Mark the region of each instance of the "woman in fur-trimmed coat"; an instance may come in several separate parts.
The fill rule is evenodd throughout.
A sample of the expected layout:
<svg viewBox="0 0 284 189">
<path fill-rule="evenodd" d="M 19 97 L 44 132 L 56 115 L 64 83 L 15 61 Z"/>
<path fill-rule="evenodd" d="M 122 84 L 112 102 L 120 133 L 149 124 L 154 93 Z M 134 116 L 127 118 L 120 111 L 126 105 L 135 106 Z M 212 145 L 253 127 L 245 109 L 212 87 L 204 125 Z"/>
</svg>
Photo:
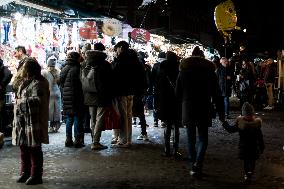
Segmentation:
<svg viewBox="0 0 284 189">
<path fill-rule="evenodd" d="M 17 182 L 25 182 L 27 185 L 42 184 L 43 160 L 42 143 L 49 144 L 48 131 L 48 118 L 49 96 L 49 86 L 48 82 L 41 74 L 41 68 L 37 61 L 32 58 L 28 58 L 23 67 L 23 77 L 24 79 L 18 90 L 15 108 L 16 112 L 12 134 L 13 144 L 20 146 L 21 171 L 21 175 Z"/>
</svg>

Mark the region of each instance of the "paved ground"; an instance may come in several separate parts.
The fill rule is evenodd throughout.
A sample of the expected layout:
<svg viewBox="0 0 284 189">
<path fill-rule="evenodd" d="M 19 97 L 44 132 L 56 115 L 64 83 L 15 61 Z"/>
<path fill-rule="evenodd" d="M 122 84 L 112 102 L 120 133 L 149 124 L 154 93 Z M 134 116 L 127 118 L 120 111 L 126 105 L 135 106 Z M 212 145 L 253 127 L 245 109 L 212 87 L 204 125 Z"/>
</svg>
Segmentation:
<svg viewBox="0 0 284 189">
<path fill-rule="evenodd" d="M 90 151 L 91 138 L 89 133 L 85 135 L 87 147 L 79 149 L 64 147 L 65 133 L 63 125 L 59 133 L 50 134 L 50 138 L 51 144 L 43 146 L 44 156 L 44 169 L 43 184 L 29 187 L 24 184 L 19 184 L 14 181 L 18 178 L 19 168 L 19 151 L 18 147 L 11 146 L 10 140 L 6 137 L 6 144 L 0 151 L 0 189 L 23 189 L 27 188 L 44 189 L 86 189 L 90 188 L 127 189 L 158 188 L 197 189 L 225 189 L 229 188 L 234 189 L 246 188 L 255 189 L 284 189 L 284 152 L 283 148 L 284 142 L 284 125 L 282 120 L 284 117 L 284 112 L 261 112 L 260 115 L 264 119 L 263 130 L 266 147 L 265 152 L 257 163 L 256 173 L 252 185 L 246 186 L 241 182 L 243 177 L 242 168 L 242 163 L 237 157 L 238 134 L 227 134 L 219 125 L 218 121 L 214 119 L 214 126 L 209 130 L 210 134 L 208 151 L 207 152 L 204 170 L 208 175 L 201 180 L 197 180 L 191 177 L 189 173 L 189 165 L 187 161 L 175 160 L 171 158 L 166 158 L 161 156 L 163 149 L 163 128 L 152 128 L 152 118 L 148 115 L 147 120 L 150 127 L 148 127 L 149 142 L 137 141 L 136 138 L 140 132 L 140 127 L 133 127 L 133 146 L 128 149 L 116 149 L 110 148 L 111 131 L 104 132 L 102 136 L 102 143 L 109 146 L 108 149 L 100 151 Z M 185 129 L 181 128 L 181 150 L 185 155 L 187 154 Z M 239 112 L 235 112 L 232 116 L 236 117 Z"/>
</svg>

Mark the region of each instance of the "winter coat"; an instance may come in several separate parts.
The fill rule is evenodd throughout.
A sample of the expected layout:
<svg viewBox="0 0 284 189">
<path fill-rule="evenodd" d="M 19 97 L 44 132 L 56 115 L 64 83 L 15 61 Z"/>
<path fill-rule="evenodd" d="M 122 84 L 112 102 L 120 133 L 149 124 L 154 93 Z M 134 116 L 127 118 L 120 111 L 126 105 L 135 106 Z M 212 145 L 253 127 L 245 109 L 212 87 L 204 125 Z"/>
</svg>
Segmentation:
<svg viewBox="0 0 284 189">
<path fill-rule="evenodd" d="M 0 64 L 0 87 L 1 85 L 0 94 L 0 101 L 5 99 L 6 87 L 9 83 L 11 80 L 12 76 L 11 72 L 7 67 L 2 64 Z"/>
<path fill-rule="evenodd" d="M 205 121 L 210 125 L 212 117 L 212 100 L 215 105 L 220 118 L 224 119 L 224 104 L 218 82 L 217 77 L 215 73 L 215 68 L 213 62 L 200 57 L 193 56 L 182 60 L 180 67 L 180 71 L 178 76 L 176 89 L 176 93 L 178 97 L 182 102 L 182 116 L 183 124 L 187 125 L 193 122 L 192 121 L 196 122 Z"/>
<path fill-rule="evenodd" d="M 15 105 L 15 118 L 13 126 L 12 141 L 14 145 L 26 145 L 32 147 L 41 145 L 42 143 L 49 144 L 48 129 L 48 118 L 49 96 L 49 85 L 47 80 L 42 76 L 39 77 L 28 81 L 24 81 L 20 87 L 17 93 L 17 99 Z"/>
<path fill-rule="evenodd" d="M 232 91 L 233 73 L 230 67 L 219 66 L 216 70 L 216 74 L 218 79 L 219 86 L 222 94 L 222 96 L 229 97 L 231 96 Z M 227 79 L 227 76 L 231 77 L 231 79 Z"/>
<path fill-rule="evenodd" d="M 85 105 L 90 106 L 94 106 L 103 107 L 110 106 L 112 102 L 113 92 L 113 86 L 112 88 L 113 81 L 112 76 L 113 78 L 111 64 L 107 61 L 106 60 L 107 56 L 104 52 L 95 50 L 90 50 L 86 52 L 86 58 L 84 63 L 86 66 L 82 68 L 81 72 L 84 72 L 86 75 L 91 69 L 91 68 L 95 69 L 95 83 L 97 91 L 98 92 L 91 92 L 83 91 L 84 95 L 84 101 Z"/>
<path fill-rule="evenodd" d="M 156 101 L 157 105 L 157 113 L 158 119 L 159 119 L 166 122 L 167 121 L 181 121 L 181 104 L 179 100 L 177 98 L 175 94 L 175 87 L 177 78 L 179 71 L 179 61 L 174 61 L 166 60 L 160 63 L 160 71 L 157 76 L 157 82 L 155 96 Z"/>
<path fill-rule="evenodd" d="M 263 153 L 264 149 L 264 145 L 263 136 L 261 129 L 262 121 L 261 119 L 253 116 L 239 116 L 236 120 L 235 125 L 231 126 L 227 123 L 223 125 L 226 130 L 231 133 L 235 132 L 239 132 L 239 158 L 242 159 L 247 159 L 254 160 L 258 159 L 260 154 Z"/>
<path fill-rule="evenodd" d="M 82 85 L 80 79 L 80 63 L 75 60 L 71 59 L 67 59 L 66 64 L 60 73 L 60 85 L 62 89 L 62 97 L 63 109 L 63 113 L 68 115 L 74 114 L 78 115 L 78 114 L 82 113 L 84 102 L 83 96 Z"/>
<path fill-rule="evenodd" d="M 275 82 L 275 78 L 277 75 L 277 65 L 274 63 L 267 65 L 265 70 L 264 77 L 265 83 L 273 83 Z"/>
<path fill-rule="evenodd" d="M 145 72 L 143 64 L 141 64 L 135 51 L 131 49 L 124 51 L 120 53 L 113 63 L 114 85 L 114 92 L 116 96 L 120 96 L 139 95 L 144 94 L 145 90 L 145 82 L 144 78 Z"/>
<path fill-rule="evenodd" d="M 24 65 L 26 58 L 26 57 L 22 59 L 19 63 L 19 65 L 17 69 L 17 73 L 14 76 L 12 84 L 13 89 L 15 93 L 17 93 L 19 86 L 22 84 L 23 80 L 22 73 Z"/>
<path fill-rule="evenodd" d="M 42 72 L 42 75 L 48 80 L 49 84 L 50 95 L 49 108 L 49 121 L 60 121 L 61 115 L 61 92 L 58 84 L 59 82 L 60 74 L 59 70 L 58 70 L 54 68 L 48 68 Z"/>
</svg>

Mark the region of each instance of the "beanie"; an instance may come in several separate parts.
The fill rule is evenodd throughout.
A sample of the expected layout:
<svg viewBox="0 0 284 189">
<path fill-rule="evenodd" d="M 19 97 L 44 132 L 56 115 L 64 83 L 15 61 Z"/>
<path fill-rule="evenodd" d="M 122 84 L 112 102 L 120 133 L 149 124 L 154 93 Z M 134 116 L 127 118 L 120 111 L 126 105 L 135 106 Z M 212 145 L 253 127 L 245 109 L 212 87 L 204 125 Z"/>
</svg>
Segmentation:
<svg viewBox="0 0 284 189">
<path fill-rule="evenodd" d="M 242 107 L 242 115 L 245 116 L 250 116 L 254 114 L 254 109 L 252 105 L 247 102 L 245 102 Z"/>
<path fill-rule="evenodd" d="M 56 61 L 56 58 L 54 56 L 50 57 L 47 61 L 47 66 L 50 67 L 55 67 L 57 59 Z"/>
</svg>

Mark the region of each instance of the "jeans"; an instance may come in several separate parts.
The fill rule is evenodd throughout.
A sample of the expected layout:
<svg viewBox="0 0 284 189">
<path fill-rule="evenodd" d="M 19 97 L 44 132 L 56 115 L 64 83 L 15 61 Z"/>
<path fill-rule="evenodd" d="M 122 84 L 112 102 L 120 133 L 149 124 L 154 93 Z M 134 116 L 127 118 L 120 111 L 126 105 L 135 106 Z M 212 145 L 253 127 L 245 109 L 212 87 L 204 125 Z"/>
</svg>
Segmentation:
<svg viewBox="0 0 284 189">
<path fill-rule="evenodd" d="M 188 125 L 187 128 L 188 142 L 189 158 L 191 163 L 201 168 L 203 163 L 205 154 L 207 149 L 208 143 L 208 124 L 204 123 L 200 124 L 194 125 Z M 198 142 L 196 147 L 196 129 L 197 127 L 198 135 Z"/>
<path fill-rule="evenodd" d="M 79 138 L 81 136 L 82 132 L 82 130 L 79 116 L 77 115 L 66 115 L 66 136 L 68 137 L 72 137 L 72 127 L 74 123 L 74 134 L 75 138 Z"/>
<path fill-rule="evenodd" d="M 228 117 L 229 114 L 230 108 L 229 96 L 224 96 L 224 107 L 225 113 Z"/>
</svg>

